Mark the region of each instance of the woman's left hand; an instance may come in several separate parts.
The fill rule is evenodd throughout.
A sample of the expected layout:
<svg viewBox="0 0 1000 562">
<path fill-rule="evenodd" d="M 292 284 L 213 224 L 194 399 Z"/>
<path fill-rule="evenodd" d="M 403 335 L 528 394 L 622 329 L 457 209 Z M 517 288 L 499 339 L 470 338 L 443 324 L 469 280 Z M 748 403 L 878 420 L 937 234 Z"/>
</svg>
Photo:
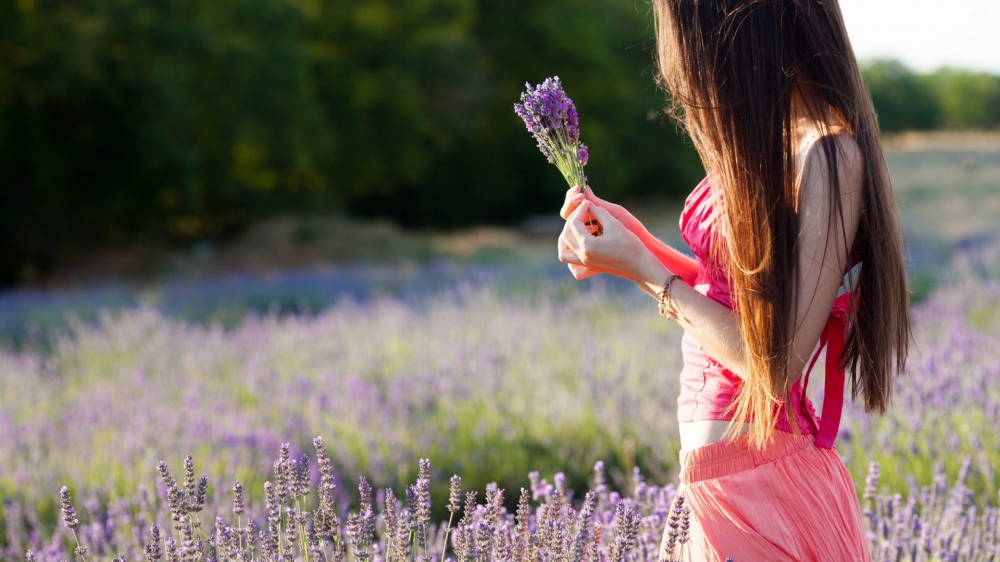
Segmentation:
<svg viewBox="0 0 1000 562">
<path fill-rule="evenodd" d="M 584 200 L 569 216 L 562 232 L 559 237 L 559 260 L 567 264 L 576 279 L 582 279 L 597 273 L 610 273 L 633 281 L 642 259 L 648 250 L 634 233 L 627 229 L 605 209 L 593 204 L 588 200 Z M 603 233 L 595 237 L 586 223 L 592 218 L 596 219 L 603 229 Z"/>
</svg>

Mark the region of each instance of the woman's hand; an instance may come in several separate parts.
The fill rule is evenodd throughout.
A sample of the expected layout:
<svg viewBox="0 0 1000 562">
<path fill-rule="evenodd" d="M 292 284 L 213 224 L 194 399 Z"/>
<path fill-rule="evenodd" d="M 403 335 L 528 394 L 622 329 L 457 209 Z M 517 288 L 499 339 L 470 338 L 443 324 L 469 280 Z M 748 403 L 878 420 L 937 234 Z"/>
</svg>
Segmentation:
<svg viewBox="0 0 1000 562">
<path fill-rule="evenodd" d="M 642 259 L 652 256 L 637 235 L 626 227 L 607 210 L 587 200 L 582 200 L 576 204 L 576 208 L 567 216 L 567 221 L 559 238 L 559 260 L 568 264 L 575 278 L 582 279 L 597 273 L 609 273 L 632 280 L 635 274 L 641 267 Z M 593 228 L 587 225 L 591 217 L 599 222 L 603 231 L 598 237 L 592 234 Z"/>
<path fill-rule="evenodd" d="M 645 241 L 650 235 L 644 225 L 622 206 L 601 199 L 594 195 L 591 188 L 587 185 L 585 194 L 581 193 L 579 185 L 568 189 L 560 215 L 565 220 L 573 212 L 582 201 L 586 199 L 595 205 L 604 208 L 613 217 L 621 223 L 623 227 L 632 232 L 641 240 Z"/>
</svg>

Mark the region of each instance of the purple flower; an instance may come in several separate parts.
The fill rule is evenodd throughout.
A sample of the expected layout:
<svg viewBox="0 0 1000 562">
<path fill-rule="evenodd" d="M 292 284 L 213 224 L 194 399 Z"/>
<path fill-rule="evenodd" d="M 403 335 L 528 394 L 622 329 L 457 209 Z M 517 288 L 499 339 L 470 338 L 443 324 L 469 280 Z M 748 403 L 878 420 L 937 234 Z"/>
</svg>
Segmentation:
<svg viewBox="0 0 1000 562">
<path fill-rule="evenodd" d="M 149 539 L 144 549 L 145 559 L 146 562 L 158 562 L 162 559 L 161 538 L 158 525 L 155 524 L 150 526 L 149 534 L 150 533 Z"/>
<path fill-rule="evenodd" d="M 237 481 L 234 485 L 233 490 L 234 494 L 233 505 L 233 513 L 240 516 L 245 512 L 244 499 L 244 490 L 241 482 Z"/>
<path fill-rule="evenodd" d="M 60 498 L 62 519 L 66 527 L 75 530 L 79 525 L 79 521 L 77 517 L 76 512 L 72 504 L 70 493 L 68 487 L 63 486 L 60 491 Z"/>
<path fill-rule="evenodd" d="M 865 486 L 863 494 L 863 499 L 870 499 L 874 498 L 877 492 L 880 475 L 879 464 L 878 462 L 872 461 L 869 466 L 869 471 L 865 481 Z"/>
<path fill-rule="evenodd" d="M 527 130 L 534 136 L 540 150 L 551 164 L 555 164 L 571 186 L 578 185 L 583 186 L 586 180 L 582 170 L 589 158 L 587 146 L 579 141 L 579 121 L 577 111 L 573 102 L 566 94 L 558 77 L 552 77 L 533 88 L 530 83 L 526 83 L 526 91 L 521 96 L 521 103 L 515 105 L 515 113 L 524 120 Z"/>
<path fill-rule="evenodd" d="M 457 475 L 452 476 L 450 481 L 449 500 L 448 510 L 453 513 L 460 508 L 461 498 L 461 477 Z"/>
</svg>

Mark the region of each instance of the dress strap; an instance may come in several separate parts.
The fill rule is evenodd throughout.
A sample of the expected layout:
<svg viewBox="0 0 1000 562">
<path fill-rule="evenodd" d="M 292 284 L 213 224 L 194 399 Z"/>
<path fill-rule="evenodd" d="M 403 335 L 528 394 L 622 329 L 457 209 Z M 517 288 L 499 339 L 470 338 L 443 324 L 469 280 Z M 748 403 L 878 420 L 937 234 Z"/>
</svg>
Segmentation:
<svg viewBox="0 0 1000 562">
<path fill-rule="evenodd" d="M 844 370 L 840 364 L 840 358 L 845 346 L 847 332 L 849 327 L 851 298 L 856 306 L 859 293 L 856 288 L 843 293 L 836 298 L 829 317 L 820 337 L 819 348 L 813 357 L 806 371 L 802 392 L 805 395 L 810 373 L 824 346 L 826 345 L 825 378 L 822 414 L 818 423 L 818 429 L 815 441 L 816 446 L 829 449 L 833 447 L 839 428 L 844 399 L 844 390 L 846 379 Z"/>
</svg>

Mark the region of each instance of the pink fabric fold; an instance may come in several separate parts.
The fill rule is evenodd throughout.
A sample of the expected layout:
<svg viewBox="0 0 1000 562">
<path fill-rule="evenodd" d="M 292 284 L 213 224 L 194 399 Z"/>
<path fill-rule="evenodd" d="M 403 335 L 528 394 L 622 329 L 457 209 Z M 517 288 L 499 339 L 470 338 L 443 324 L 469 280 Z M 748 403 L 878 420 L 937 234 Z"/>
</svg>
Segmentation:
<svg viewBox="0 0 1000 562">
<path fill-rule="evenodd" d="M 835 449 L 815 446 L 814 436 L 778 432 L 774 442 L 760 451 L 749 446 L 745 435 L 733 440 L 681 451 L 682 464 L 680 493 L 691 511 L 689 523 L 689 541 L 670 552 L 661 551 L 661 557 L 674 560 L 722 562 L 726 559 L 778 562 L 807 561 L 870 561 L 871 557 L 865 535 L 858 498 L 851 477 Z"/>
</svg>

